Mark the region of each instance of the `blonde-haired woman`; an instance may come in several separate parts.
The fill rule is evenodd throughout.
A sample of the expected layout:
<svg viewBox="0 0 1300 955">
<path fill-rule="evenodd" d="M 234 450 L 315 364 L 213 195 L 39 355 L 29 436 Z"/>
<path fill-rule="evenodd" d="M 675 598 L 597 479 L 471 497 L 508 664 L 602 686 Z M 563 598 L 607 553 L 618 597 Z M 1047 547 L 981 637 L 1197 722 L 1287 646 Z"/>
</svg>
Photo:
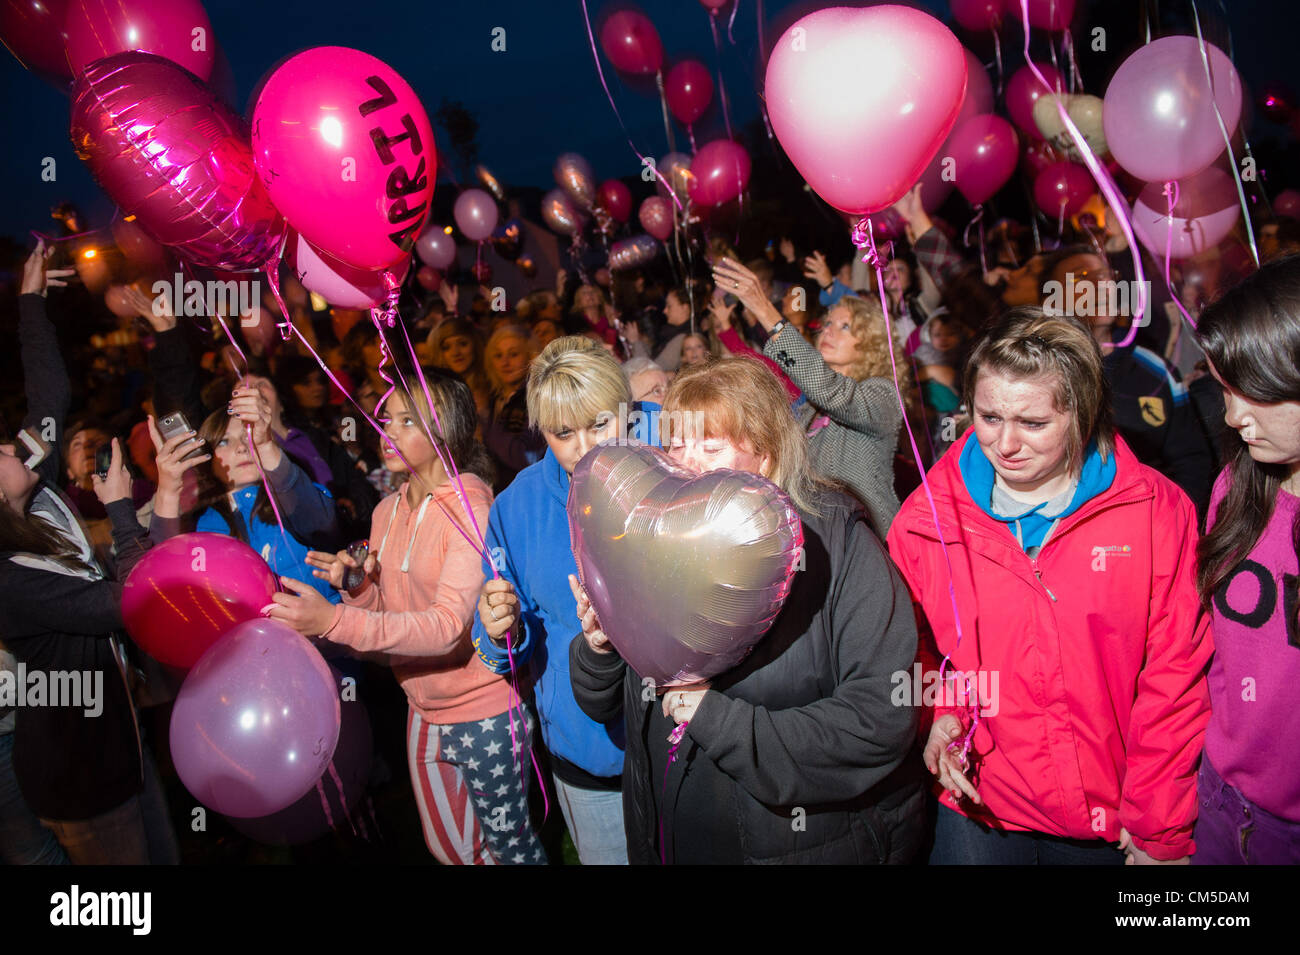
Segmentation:
<svg viewBox="0 0 1300 955">
<path fill-rule="evenodd" d="M 497 473 L 494 491 L 499 494 L 514 478 L 519 471 L 540 459 L 545 444 L 529 423 L 524 384 L 528 376 L 530 364 L 536 354 L 535 344 L 526 328 L 514 324 L 500 326 L 488 340 L 485 350 L 486 373 L 491 389 L 491 401 L 485 413 L 480 414 L 483 442 L 493 456 Z"/>
<path fill-rule="evenodd" d="M 743 663 L 703 686 L 671 689 L 647 701 L 642 681 L 610 646 L 583 592 L 576 592 L 584 632 L 571 641 L 568 660 L 576 701 L 592 719 L 626 721 L 627 749 L 623 780 L 629 856 L 633 863 L 721 864 L 768 863 L 896 864 L 909 862 L 920 848 L 924 811 L 921 767 L 917 758 L 917 709 L 893 704 L 893 673 L 910 671 L 916 649 L 916 631 L 907 588 L 856 502 L 815 475 L 801 429 L 792 415 L 785 389 L 767 368 L 750 359 L 734 358 L 679 373 L 664 402 L 671 458 L 696 473 L 728 468 L 763 475 L 786 491 L 803 521 L 804 551 L 787 599 L 771 628 Z M 674 761 L 668 736 L 683 723 L 690 724 Z M 653 586 L 653 581 L 627 581 L 626 586 Z"/>
<path fill-rule="evenodd" d="M 499 674 L 531 666 L 536 707 L 555 782 L 559 803 L 582 864 L 626 864 L 621 785 L 624 739 L 622 719 L 596 721 L 579 710 L 568 675 L 569 643 L 575 631 L 574 596 L 568 579 L 576 574 L 566 506 L 571 475 L 579 460 L 599 442 L 618 435 L 618 416 L 625 412 L 632 396 L 620 366 L 601 345 L 585 336 L 566 336 L 551 342 L 533 363 L 528 375 L 527 398 L 529 421 L 544 437 L 547 449 L 543 459 L 522 471 L 493 504 L 486 531 L 487 544 L 501 578 L 493 579 L 491 565 L 483 566 L 488 578 L 481 591 L 472 639 L 482 661 Z"/>
<path fill-rule="evenodd" d="M 488 377 L 484 359 L 485 349 L 481 333 L 475 325 L 463 318 L 455 317 L 442 322 L 429 333 L 428 340 L 432 366 L 456 373 L 469 386 L 480 414 L 487 412 L 491 405 L 493 387 Z"/>
<path fill-rule="evenodd" d="M 894 461 L 902 420 L 895 390 L 890 357 L 891 344 L 879 304 L 850 296 L 840 300 L 826 315 L 814 348 L 766 297 L 753 273 L 733 260 L 722 260 L 714 266 L 714 276 L 719 288 L 734 295 L 757 316 L 769 336 L 763 350 L 802 391 L 808 400 L 796 410 L 798 423 L 809 440 L 813 460 L 821 473 L 843 482 L 865 505 L 878 534 L 884 537 L 900 505 L 894 488 Z M 892 345 L 903 395 L 911 394 L 911 379 L 901 347 Z"/>
</svg>

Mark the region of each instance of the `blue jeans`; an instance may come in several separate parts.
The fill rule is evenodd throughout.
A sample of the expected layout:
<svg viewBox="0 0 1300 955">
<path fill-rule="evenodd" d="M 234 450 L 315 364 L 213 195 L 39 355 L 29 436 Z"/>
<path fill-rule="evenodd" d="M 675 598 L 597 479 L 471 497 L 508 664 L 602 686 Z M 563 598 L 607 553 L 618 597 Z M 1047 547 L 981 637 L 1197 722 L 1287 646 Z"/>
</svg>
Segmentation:
<svg viewBox="0 0 1300 955">
<path fill-rule="evenodd" d="M 0 734 L 0 863 L 9 865 L 48 864 L 70 864 L 67 856 L 52 832 L 41 825 L 40 821 L 25 802 L 14 776 L 12 766 L 13 737 L 11 733 Z"/>
<path fill-rule="evenodd" d="M 1041 833 L 992 829 L 940 804 L 938 808 L 934 846 L 929 861 L 930 865 L 1123 865 L 1126 856 L 1114 844 L 1100 840 L 1079 840 L 1056 837 Z"/>
<path fill-rule="evenodd" d="M 1190 861 L 1195 865 L 1300 865 L 1300 822 L 1289 821 L 1268 812 L 1255 805 L 1233 786 L 1222 779 L 1204 755 L 1198 774 L 1199 813 L 1194 833 L 1197 848 Z"/>
<path fill-rule="evenodd" d="M 582 865 L 628 865 L 622 796 L 621 792 L 587 789 L 571 786 L 555 775 L 554 780 L 560 807 Z"/>
</svg>

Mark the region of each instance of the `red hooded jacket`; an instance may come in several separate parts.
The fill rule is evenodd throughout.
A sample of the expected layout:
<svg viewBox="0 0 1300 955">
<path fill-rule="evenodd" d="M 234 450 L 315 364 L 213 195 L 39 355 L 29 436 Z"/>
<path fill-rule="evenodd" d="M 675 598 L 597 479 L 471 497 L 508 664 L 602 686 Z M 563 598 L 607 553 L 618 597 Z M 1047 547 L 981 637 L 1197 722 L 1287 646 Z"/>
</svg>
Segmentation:
<svg viewBox="0 0 1300 955">
<path fill-rule="evenodd" d="M 1195 586 L 1196 515 L 1192 503 L 1172 481 L 1143 465 L 1117 437 L 1117 471 L 1111 486 L 1064 519 L 1033 559 L 1021 549 L 1010 530 L 976 505 L 964 483 L 958 459 L 972 430 L 942 458 L 928 475 L 948 552 L 964 636 L 958 648 L 948 585 L 950 578 L 923 487 L 904 503 L 888 534 L 888 546 L 912 592 L 922 630 L 921 677 L 908 683 L 937 686 L 938 661 L 944 653 L 981 688 L 980 719 L 972 744 L 973 779 L 984 805 L 959 804 L 945 791 L 942 804 L 995 827 L 1080 839 L 1118 840 L 1123 827 L 1153 859 L 1176 859 L 1194 852 L 1192 830 L 1197 813 L 1196 772 L 1210 711 L 1206 674 L 1214 646 Z M 951 705 L 956 699 L 930 694 L 912 705 L 925 704 L 933 716 L 952 712 L 970 726 L 972 710 Z M 905 697 L 913 687 L 897 687 Z"/>
</svg>

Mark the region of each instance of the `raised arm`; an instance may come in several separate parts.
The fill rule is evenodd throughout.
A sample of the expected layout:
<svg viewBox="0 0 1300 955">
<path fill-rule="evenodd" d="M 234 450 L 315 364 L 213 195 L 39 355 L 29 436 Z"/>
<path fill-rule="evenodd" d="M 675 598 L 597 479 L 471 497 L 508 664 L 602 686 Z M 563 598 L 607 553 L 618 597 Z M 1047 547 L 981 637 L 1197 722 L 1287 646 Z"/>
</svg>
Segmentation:
<svg viewBox="0 0 1300 955">
<path fill-rule="evenodd" d="M 67 372 L 59 347 L 55 328 L 47 317 L 46 296 L 48 288 L 67 285 L 62 278 L 73 274 L 74 270 L 49 270 L 45 267 L 53 249 L 47 248 L 42 239 L 25 263 L 19 301 L 19 339 L 27 408 L 22 427 L 51 446 L 51 450 L 37 467 L 37 471 L 47 483 L 57 486 L 60 478 L 60 448 L 64 432 L 65 419 L 71 406 L 71 390 Z"/>
</svg>

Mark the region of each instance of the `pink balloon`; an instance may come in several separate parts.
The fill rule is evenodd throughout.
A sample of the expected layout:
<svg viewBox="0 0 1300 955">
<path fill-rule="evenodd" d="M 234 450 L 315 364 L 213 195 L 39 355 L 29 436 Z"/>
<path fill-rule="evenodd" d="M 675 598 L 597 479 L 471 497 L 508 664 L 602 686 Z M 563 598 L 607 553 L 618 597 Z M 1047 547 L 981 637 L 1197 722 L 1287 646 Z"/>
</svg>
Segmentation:
<svg viewBox="0 0 1300 955">
<path fill-rule="evenodd" d="M 1061 216 L 1064 208 L 1064 218 L 1071 218 L 1082 210 L 1088 199 L 1096 190 L 1091 174 L 1084 166 L 1066 161 L 1062 161 L 1049 166 L 1038 175 L 1034 184 L 1034 195 L 1036 203 L 1046 214 L 1055 219 Z"/>
<path fill-rule="evenodd" d="M 773 129 L 796 168 L 823 199 L 843 211 L 861 214 L 882 210 L 897 201 L 920 177 L 954 125 L 965 94 L 967 67 L 962 45 L 942 23 L 924 12 L 894 4 L 857 9 L 838 7 L 819 10 L 800 19 L 779 39 L 768 62 L 765 83 L 766 102 Z"/>
<path fill-rule="evenodd" d="M 161 663 L 189 669 L 232 625 L 256 619 L 277 590 L 276 577 L 264 560 L 249 546 L 230 536 L 212 533 L 190 533 L 173 537 L 149 550 L 129 574 L 122 592 L 122 612 L 125 628 L 135 643 Z"/>
<path fill-rule="evenodd" d="M 975 116 L 993 113 L 995 100 L 992 81 L 982 62 L 968 49 L 964 49 L 968 77 L 966 93 L 953 130 L 957 129 L 967 120 Z"/>
<path fill-rule="evenodd" d="M 964 28 L 971 31 L 996 30 L 1000 24 L 1003 12 L 1003 0 L 949 0 L 954 19 Z"/>
<path fill-rule="evenodd" d="M 363 270 L 355 268 L 314 247 L 298 233 L 291 232 L 285 247 L 285 260 L 303 287 L 322 296 L 330 305 L 351 309 L 365 309 L 375 307 L 386 301 L 389 291 L 384 279 L 385 270 Z M 400 285 L 409 267 L 409 258 L 391 268 L 396 282 Z"/>
<path fill-rule="evenodd" d="M 65 20 L 67 60 L 74 78 L 95 60 L 125 52 L 137 51 L 156 54 L 184 68 L 205 82 L 210 78 L 214 66 L 216 44 L 210 20 L 199 0 L 70 0 Z"/>
<path fill-rule="evenodd" d="M 105 294 L 105 304 L 112 313 L 120 318 L 132 318 L 138 314 L 127 296 L 129 286 L 119 285 L 111 285 Z"/>
<path fill-rule="evenodd" d="M 751 172 L 751 162 L 747 152 L 742 146 L 729 140 L 716 140 L 702 147 L 693 159 L 691 165 L 692 176 L 689 182 L 689 194 L 692 202 L 707 206 L 718 206 L 741 195 L 748 183 Z"/>
<path fill-rule="evenodd" d="M 711 102 L 714 86 L 710 71 L 697 60 L 687 59 L 678 63 L 669 70 L 664 81 L 666 99 L 670 110 L 681 123 L 689 126 L 701 117 Z"/>
<path fill-rule="evenodd" d="M 136 268 L 148 274 L 166 270 L 169 264 L 168 254 L 164 246 L 150 238 L 136 220 L 117 219 L 110 225 L 114 241 L 123 254 L 124 258 Z"/>
<path fill-rule="evenodd" d="M 956 187 L 972 205 L 979 205 L 991 198 L 1005 185 L 1015 171 L 1019 157 L 1017 136 L 1011 124 L 999 116 L 989 114 L 974 117 L 954 131 L 947 146 L 948 154 L 954 161 Z"/>
<path fill-rule="evenodd" d="M 659 71 L 663 63 L 664 49 L 658 33 L 652 22 L 640 11 L 633 9 L 617 11 L 609 17 L 600 28 L 600 43 L 607 57 L 619 71 L 632 74 L 653 75 Z"/>
<path fill-rule="evenodd" d="M 1028 16 L 1031 27 L 1051 31 L 1058 31 L 1067 28 L 1072 21 L 1075 9 L 1075 0 L 1028 0 Z M 1023 23 L 1023 13 L 1021 0 L 1006 0 L 1006 11 L 1019 23 Z"/>
<path fill-rule="evenodd" d="M 581 581 L 609 639 L 637 675 L 661 687 L 697 682 L 728 670 L 744 658 L 768 630 L 784 603 L 803 543 L 802 524 L 787 496 L 774 484 L 754 474 L 724 469 L 696 475 L 675 464 L 662 450 L 642 445 L 608 445 L 585 455 L 574 470 L 567 500 L 571 543 Z M 674 597 L 673 601 L 624 584 L 627 580 L 646 579 L 652 573 Z"/>
<path fill-rule="evenodd" d="M 454 205 L 453 216 L 460 231 L 469 239 L 476 242 L 490 237 L 497 224 L 498 210 L 495 202 L 489 194 L 480 189 L 466 189 L 458 196 Z"/>
<path fill-rule="evenodd" d="M 1230 234 L 1241 214 L 1234 178 L 1228 173 L 1213 165 L 1180 185 L 1178 201 L 1173 210 L 1171 259 L 1178 260 L 1189 258 L 1216 246 Z M 1151 183 L 1142 190 L 1134 206 L 1132 221 L 1137 238 L 1159 261 L 1163 261 L 1170 242 L 1171 221 L 1163 184 Z"/>
<path fill-rule="evenodd" d="M 1064 80 L 1060 73 L 1049 64 L 1038 63 L 1037 65 L 1051 87 L 1044 87 L 1028 66 L 1021 67 L 1008 81 L 1005 92 L 1007 112 L 1017 128 L 1028 136 L 1031 141 L 1043 138 L 1033 119 L 1034 105 L 1041 96 L 1054 91 L 1065 92 Z"/>
<path fill-rule="evenodd" d="M 1215 113 L 1216 102 L 1229 133 L 1235 129 L 1241 116 L 1243 97 L 1241 81 L 1231 61 L 1215 45 L 1205 44 L 1214 80 L 1213 93 L 1206 78 L 1198 39 L 1187 36 L 1166 36 L 1139 48 L 1117 69 L 1104 97 L 1103 127 L 1111 152 L 1125 170 L 1148 183 L 1187 179 L 1213 163 L 1226 150 Z"/>
<path fill-rule="evenodd" d="M 73 77 L 65 52 L 66 36 L 64 29 L 68 0 L 0 0 L 0 40 L 27 69 L 66 92 L 70 86 Z"/>
<path fill-rule="evenodd" d="M 616 220 L 622 224 L 630 218 L 633 208 L 631 191 L 622 181 L 610 179 L 601 184 L 598 191 L 598 203 Z"/>
<path fill-rule="evenodd" d="M 148 53 L 123 53 L 92 63 L 74 85 L 70 137 L 79 156 L 86 161 L 93 176 L 125 215 L 134 215 L 143 231 L 193 264 L 236 270 L 262 267 L 274 254 L 283 231 L 283 222 L 257 176 L 244 122 L 197 78 L 170 61 Z"/>
<path fill-rule="evenodd" d="M 432 225 L 418 238 L 416 250 L 422 262 L 436 269 L 445 269 L 456 260 L 457 250 L 453 237 L 445 231 L 444 226 Z"/>
<path fill-rule="evenodd" d="M 1064 160 L 1063 155 L 1057 151 L 1053 145 L 1045 140 L 1027 142 L 1022 156 L 1022 160 L 1032 179 L 1036 179 L 1038 174 L 1048 167 Z"/>
<path fill-rule="evenodd" d="M 715 14 L 730 2 L 730 0 L 699 0 L 704 8 Z"/>
<path fill-rule="evenodd" d="M 234 626 L 202 656 L 187 676 L 175 701 L 170 728 L 171 752 L 178 775 L 193 796 L 212 810 L 238 818 L 262 818 L 290 806 L 312 789 L 330 763 L 339 739 L 342 706 L 330 669 L 316 649 L 282 622 L 257 618 Z"/>
<path fill-rule="evenodd" d="M 1274 215 L 1300 219 L 1300 191 L 1289 189 L 1278 194 L 1272 204 Z"/>
<path fill-rule="evenodd" d="M 673 232 L 673 214 L 669 202 L 660 196 L 654 196 L 644 199 L 640 207 L 638 217 L 643 228 L 651 235 L 660 240 L 666 240 Z"/>
<path fill-rule="evenodd" d="M 884 242 L 900 240 L 906 237 L 906 226 L 900 214 L 892 207 L 867 216 L 871 223 L 873 234 L 877 242 Z M 855 220 L 850 216 L 850 226 Z"/>
<path fill-rule="evenodd" d="M 436 173 L 436 152 L 430 122 L 415 92 L 391 67 L 369 54 L 343 47 L 317 47 L 294 56 L 279 67 L 264 84 L 253 110 L 253 144 L 258 172 L 274 202 L 292 226 L 318 248 L 359 269 L 380 270 L 392 266 L 410 253 L 429 215 Z"/>
</svg>

